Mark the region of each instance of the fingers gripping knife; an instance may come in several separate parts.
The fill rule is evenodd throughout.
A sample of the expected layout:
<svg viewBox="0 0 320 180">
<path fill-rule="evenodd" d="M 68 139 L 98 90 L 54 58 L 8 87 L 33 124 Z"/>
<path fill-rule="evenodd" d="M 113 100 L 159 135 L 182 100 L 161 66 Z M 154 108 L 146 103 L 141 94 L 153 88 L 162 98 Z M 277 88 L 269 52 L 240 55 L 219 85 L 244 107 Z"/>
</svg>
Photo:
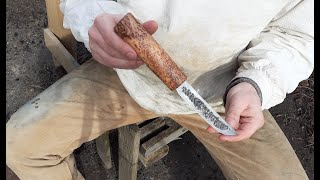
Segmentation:
<svg viewBox="0 0 320 180">
<path fill-rule="evenodd" d="M 131 13 L 127 13 L 117 24 L 114 29 L 115 33 L 127 43 L 135 50 L 138 55 L 144 62 L 161 80 L 171 91 L 176 90 L 181 97 L 192 107 L 196 110 L 199 115 L 211 126 L 220 133 L 227 135 L 236 135 L 235 131 L 219 114 L 212 110 L 212 109 L 208 104 L 192 87 L 187 81 L 187 77 L 177 65 L 173 61 L 165 51 L 159 45 L 154 39 L 143 27 Z"/>
</svg>

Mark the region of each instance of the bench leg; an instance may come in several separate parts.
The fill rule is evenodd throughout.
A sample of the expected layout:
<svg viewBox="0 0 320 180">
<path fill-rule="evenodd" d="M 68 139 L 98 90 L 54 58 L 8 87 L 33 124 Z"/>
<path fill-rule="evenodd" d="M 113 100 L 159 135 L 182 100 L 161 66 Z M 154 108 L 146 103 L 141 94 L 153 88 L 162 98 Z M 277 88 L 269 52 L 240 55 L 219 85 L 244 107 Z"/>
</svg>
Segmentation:
<svg viewBox="0 0 320 180">
<path fill-rule="evenodd" d="M 61 65 L 57 59 L 52 55 L 52 59 L 55 67 L 60 67 Z"/>
<path fill-rule="evenodd" d="M 97 151 L 99 156 L 102 161 L 105 168 L 108 169 L 112 168 L 111 152 L 110 147 L 109 132 L 107 132 L 103 134 L 96 139 L 96 145 Z"/>
<path fill-rule="evenodd" d="M 119 133 L 119 180 L 136 180 L 137 178 L 138 157 L 139 157 L 140 135 L 140 131 L 139 127 L 135 124 L 131 125 L 130 125 L 122 127 L 118 129 Z"/>
<path fill-rule="evenodd" d="M 62 44 L 72 56 L 76 59 L 76 44 L 77 42 L 73 36 L 71 31 L 69 29 L 65 29 L 63 26 L 63 15 L 59 8 L 60 0 L 46 0 L 46 6 L 48 22 L 48 27 L 53 34 L 57 37 Z"/>
<path fill-rule="evenodd" d="M 68 73 L 77 68 L 81 66 L 80 65 L 69 52 L 61 43 L 57 37 L 47 28 L 45 29 L 44 30 L 44 34 L 45 44 L 48 49 L 52 54 L 55 64 L 61 64 Z"/>
</svg>

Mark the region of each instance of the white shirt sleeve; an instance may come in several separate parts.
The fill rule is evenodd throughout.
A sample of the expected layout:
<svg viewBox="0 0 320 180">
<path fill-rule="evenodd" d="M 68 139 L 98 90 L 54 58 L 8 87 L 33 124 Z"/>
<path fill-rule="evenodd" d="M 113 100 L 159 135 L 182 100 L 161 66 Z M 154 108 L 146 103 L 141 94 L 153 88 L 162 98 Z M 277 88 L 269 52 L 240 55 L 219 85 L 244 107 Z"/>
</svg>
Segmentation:
<svg viewBox="0 0 320 180">
<path fill-rule="evenodd" d="M 312 73 L 314 66 L 314 10 L 314 2 L 311 0 L 304 0 L 294 6 L 289 11 L 286 8 L 293 5 L 289 5 L 282 10 L 276 18 L 255 38 L 248 44 L 248 49 L 241 54 L 238 59 L 239 61 L 240 67 L 235 78 L 242 77 L 246 77 L 251 79 L 257 83 L 260 88 L 262 95 L 262 108 L 267 109 L 280 103 L 285 99 L 286 93 L 292 93 L 301 81 L 308 78 Z M 287 13 L 283 13 L 286 9 Z"/>
<path fill-rule="evenodd" d="M 105 12 L 112 14 L 122 14 L 127 11 L 118 3 L 111 0 L 60 0 L 60 9 L 64 15 L 63 23 L 63 27 L 71 30 L 73 35 L 78 42 L 83 42 L 86 48 L 90 51 L 89 43 L 89 39 L 88 32 L 94 21 L 97 16 Z"/>
</svg>

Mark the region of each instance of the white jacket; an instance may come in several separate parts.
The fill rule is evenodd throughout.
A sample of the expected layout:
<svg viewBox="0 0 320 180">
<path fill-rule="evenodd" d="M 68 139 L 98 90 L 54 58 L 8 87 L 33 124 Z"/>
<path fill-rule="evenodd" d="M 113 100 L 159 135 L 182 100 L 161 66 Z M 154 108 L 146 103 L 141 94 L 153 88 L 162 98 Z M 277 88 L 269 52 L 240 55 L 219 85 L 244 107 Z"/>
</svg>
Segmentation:
<svg viewBox="0 0 320 180">
<path fill-rule="evenodd" d="M 96 16 L 104 12 L 123 15 L 127 12 L 131 12 L 143 22 L 152 19 L 158 21 L 159 29 L 153 36 L 188 76 L 188 80 L 200 94 L 216 111 L 223 112 L 222 99 L 226 86 L 235 77 L 246 77 L 251 79 L 259 85 L 262 95 L 262 108 L 266 109 L 281 103 L 287 94 L 295 90 L 299 82 L 309 77 L 313 70 L 314 62 L 314 16 L 314 2 L 310 0 L 182 0 L 119 0 L 115 2 L 107 0 L 61 0 L 60 8 L 64 15 L 64 27 L 70 29 L 77 40 L 84 43 L 89 50 L 88 30 L 92 25 Z M 135 70 L 128 70 L 116 69 L 118 76 L 129 93 L 142 107 L 160 114 L 184 114 L 195 113 L 176 93 L 170 90 L 144 65 Z"/>
</svg>

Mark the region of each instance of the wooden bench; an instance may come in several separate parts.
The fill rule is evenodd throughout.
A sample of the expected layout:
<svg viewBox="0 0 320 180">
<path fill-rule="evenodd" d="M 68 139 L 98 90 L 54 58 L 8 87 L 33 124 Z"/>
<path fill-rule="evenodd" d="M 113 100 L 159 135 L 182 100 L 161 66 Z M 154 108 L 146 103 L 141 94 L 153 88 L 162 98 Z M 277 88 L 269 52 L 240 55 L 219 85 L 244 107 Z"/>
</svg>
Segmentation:
<svg viewBox="0 0 320 180">
<path fill-rule="evenodd" d="M 146 168 L 147 167 L 164 157 L 168 154 L 169 148 L 168 144 L 186 132 L 188 130 L 176 123 L 171 119 L 167 117 L 160 117 L 158 118 L 152 119 L 144 122 L 130 125 L 119 128 L 119 179 L 124 180 L 132 179 L 136 179 L 137 174 L 138 158 Z"/>
<path fill-rule="evenodd" d="M 176 139 L 187 131 L 187 130 L 176 123 L 172 119 L 165 117 L 161 117 L 143 122 L 122 127 L 118 129 L 119 135 L 119 180 L 136 180 L 137 174 L 138 160 L 140 160 L 145 167 L 147 167 L 164 157 L 168 154 L 169 148 L 167 144 Z M 63 28 L 63 15 L 60 10 L 59 7 L 60 0 L 46 0 L 46 4 L 48 20 L 48 28 L 44 29 L 44 37 L 46 46 L 52 54 L 52 58 L 54 62 L 55 66 L 62 66 L 68 73 L 81 66 L 77 61 L 77 42 L 72 35 L 71 31 Z M 96 139 L 96 148 L 105 168 L 109 170 L 112 166 L 110 144 L 108 131 Z"/>
</svg>

